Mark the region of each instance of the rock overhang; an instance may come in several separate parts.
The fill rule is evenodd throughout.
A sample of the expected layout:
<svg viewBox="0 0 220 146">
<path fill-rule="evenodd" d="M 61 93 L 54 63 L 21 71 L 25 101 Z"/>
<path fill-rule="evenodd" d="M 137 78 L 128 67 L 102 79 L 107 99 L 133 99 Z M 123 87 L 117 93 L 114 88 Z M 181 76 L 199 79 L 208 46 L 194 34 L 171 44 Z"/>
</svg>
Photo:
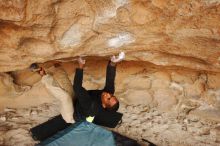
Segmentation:
<svg viewBox="0 0 220 146">
<path fill-rule="evenodd" d="M 43 1 L 32 1 L 28 0 L 8 1 L 2 0 L 0 5 L 1 9 L 0 22 L 0 40 L 1 54 L 0 71 L 5 72 L 27 68 L 30 64 L 35 62 L 42 63 L 51 60 L 80 56 L 88 56 L 107 57 L 123 50 L 126 54 L 126 60 L 131 61 L 137 61 L 150 62 L 157 65 L 166 66 L 175 66 L 200 70 L 220 72 L 220 27 L 219 23 L 220 17 L 220 6 L 219 1 L 207 1 L 203 0 L 191 1 L 170 1 L 154 0 L 150 1 L 140 0 L 116 0 L 104 1 L 100 0 L 90 1 L 86 0 L 78 1 L 51 1 L 47 0 Z"/>
</svg>

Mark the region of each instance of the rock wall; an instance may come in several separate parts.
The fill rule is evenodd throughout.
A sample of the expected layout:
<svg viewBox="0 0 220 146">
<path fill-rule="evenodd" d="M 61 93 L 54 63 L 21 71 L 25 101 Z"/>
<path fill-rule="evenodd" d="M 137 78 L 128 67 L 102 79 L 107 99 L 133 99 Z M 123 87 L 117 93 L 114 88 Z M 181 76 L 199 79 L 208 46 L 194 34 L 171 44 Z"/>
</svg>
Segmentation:
<svg viewBox="0 0 220 146">
<path fill-rule="evenodd" d="M 195 69 L 220 72 L 220 22 L 220 0 L 120 0 L 46 0 L 42 1 L 36 0 L 0 0 L 0 61 L 0 72 L 12 71 L 25 68 L 33 62 L 43 62 L 56 59 L 74 57 L 79 55 L 92 56 L 103 56 L 107 57 L 120 51 L 125 51 L 127 55 L 127 60 L 144 61 L 163 66 L 177 66 Z"/>
<path fill-rule="evenodd" d="M 21 108 L 39 105 L 46 102 L 50 105 L 55 101 L 47 92 L 43 85 L 39 82 L 41 78 L 38 74 L 30 72 L 27 68 L 30 64 L 35 62 L 42 63 L 46 66 L 57 61 L 61 62 L 72 80 L 76 63 L 72 62 L 78 56 L 86 56 L 87 62 L 83 85 L 88 89 L 102 88 L 105 80 L 105 66 L 109 57 L 121 51 L 126 52 L 126 60 L 118 65 L 116 83 L 116 95 L 122 104 L 121 110 L 125 115 L 125 121 L 123 126 L 116 129 L 139 140 L 141 134 L 142 138 L 151 137 L 153 142 L 159 145 L 197 144 L 202 145 L 219 145 L 220 98 L 220 0 L 42 0 L 0 0 L 0 111 L 8 108 Z M 0 144 L 14 145 L 9 141 L 11 134 L 4 135 L 11 127 L 5 129 L 1 125 L 0 134 L 5 136 L 0 139 Z M 184 141 L 179 142 L 178 138 L 173 141 L 174 135 L 169 130 L 173 128 L 184 132 L 179 134 L 179 139 L 185 136 L 189 139 L 194 138 L 186 144 Z M 7 109 L 0 121 L 13 122 L 12 116 L 7 117 Z M 54 112 L 46 116 L 51 116 L 57 113 L 55 105 Z M 42 116 L 46 113 L 39 106 Z M 144 123 L 148 126 L 143 127 Z M 170 116 L 166 117 L 169 112 Z"/>
<path fill-rule="evenodd" d="M 117 65 L 116 83 L 115 81 L 116 91 L 115 95 L 120 101 L 120 106 L 119 111 L 124 114 L 122 124 L 118 125 L 114 130 L 137 140 L 141 143 L 144 143 L 143 146 L 148 145 L 146 141 L 149 141 L 159 146 L 178 145 L 187 146 L 196 145 L 205 146 L 209 145 L 216 146 L 220 144 L 219 138 L 220 134 L 219 125 L 220 127 L 220 83 L 219 81 L 220 73 L 190 70 L 188 69 L 156 66 L 150 63 L 130 61 L 125 61 Z M 0 97 L 0 132 L 0 144 L 5 145 L 12 146 L 16 144 L 21 145 L 33 145 L 36 143 L 27 132 L 30 128 L 43 122 L 55 115 L 59 114 L 59 105 L 58 100 L 50 96 L 37 75 L 27 70 L 12 72 L 14 82 L 12 82 L 12 77 L 5 73 L 4 75 L 10 77 L 0 81 L 0 86 L 3 82 L 10 83 L 9 87 L 30 87 L 23 91 L 15 91 L 14 88 L 10 90 L 3 88 L 0 91 L 5 95 Z M 86 58 L 87 62 L 85 67 L 83 85 L 87 89 L 99 89 L 103 88 L 105 81 L 105 71 L 107 60 L 100 58 Z M 75 62 L 66 62 L 61 64 L 69 75 L 72 80 L 77 63 Z M 53 62 L 48 62 L 43 66 L 50 66 Z M 16 93 L 12 97 L 11 93 Z"/>
<path fill-rule="evenodd" d="M 197 71 L 187 69 L 168 67 L 161 68 L 160 66 L 156 66 L 152 64 L 147 64 L 142 62 L 125 61 L 117 65 L 117 73 L 115 85 L 116 87 L 116 96 L 118 96 L 121 102 L 127 105 L 143 105 L 158 109 L 159 111 L 166 112 L 173 112 L 184 115 L 195 114 L 204 118 L 220 122 L 220 117 L 219 113 L 220 107 L 220 83 L 218 79 L 220 78 L 220 73 Z M 0 109 L 7 107 L 27 107 L 28 103 L 31 105 L 37 105 L 46 101 L 51 101 L 50 97 L 45 90 L 43 86 L 39 81 L 41 79 L 37 73 L 33 73 L 28 70 L 24 70 L 22 71 L 18 71 L 11 73 L 11 78 L 9 74 L 3 74 L 9 78 L 2 78 L 0 83 L 1 91 L 0 100 L 3 100 L 0 105 Z M 87 62 L 84 74 L 84 80 L 83 85 L 88 89 L 99 89 L 103 88 L 105 81 L 105 70 L 107 62 L 102 58 L 87 58 Z M 67 72 L 72 81 L 74 75 L 75 67 L 77 66 L 76 62 L 67 62 L 65 63 L 61 63 L 64 68 Z M 55 62 L 48 62 L 42 65 L 45 67 L 50 66 Z M 27 103 L 19 102 L 20 99 L 25 100 L 25 97 Z M 10 101 L 19 101 L 15 103 L 10 103 Z M 4 101 L 8 99 L 6 104 Z M 40 90 L 43 92 L 38 92 Z"/>
</svg>

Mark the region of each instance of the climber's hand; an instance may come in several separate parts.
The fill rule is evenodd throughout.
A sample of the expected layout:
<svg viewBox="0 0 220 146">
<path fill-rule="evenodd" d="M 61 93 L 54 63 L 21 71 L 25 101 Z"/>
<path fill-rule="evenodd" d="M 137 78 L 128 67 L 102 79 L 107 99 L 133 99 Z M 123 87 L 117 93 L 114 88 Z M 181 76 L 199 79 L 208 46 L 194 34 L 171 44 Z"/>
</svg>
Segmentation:
<svg viewBox="0 0 220 146">
<path fill-rule="evenodd" d="M 86 60 L 82 59 L 82 57 L 80 57 L 77 59 L 79 66 L 79 68 L 82 69 L 83 69 L 83 68 L 85 64 Z"/>
<path fill-rule="evenodd" d="M 111 62 L 116 63 L 121 62 L 125 57 L 125 53 L 124 52 L 120 52 L 118 56 L 112 56 L 111 58 Z"/>
</svg>

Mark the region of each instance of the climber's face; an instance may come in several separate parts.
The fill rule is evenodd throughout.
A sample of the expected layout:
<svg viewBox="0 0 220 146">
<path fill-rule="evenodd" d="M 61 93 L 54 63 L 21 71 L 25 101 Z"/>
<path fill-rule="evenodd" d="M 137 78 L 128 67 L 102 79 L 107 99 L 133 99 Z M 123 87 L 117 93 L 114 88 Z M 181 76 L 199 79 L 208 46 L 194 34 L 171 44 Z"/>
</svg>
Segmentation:
<svg viewBox="0 0 220 146">
<path fill-rule="evenodd" d="M 118 103 L 118 102 L 117 98 L 113 95 L 107 92 L 103 92 L 101 95 L 102 106 L 105 108 L 110 108 L 114 106 L 114 105 Z"/>
</svg>

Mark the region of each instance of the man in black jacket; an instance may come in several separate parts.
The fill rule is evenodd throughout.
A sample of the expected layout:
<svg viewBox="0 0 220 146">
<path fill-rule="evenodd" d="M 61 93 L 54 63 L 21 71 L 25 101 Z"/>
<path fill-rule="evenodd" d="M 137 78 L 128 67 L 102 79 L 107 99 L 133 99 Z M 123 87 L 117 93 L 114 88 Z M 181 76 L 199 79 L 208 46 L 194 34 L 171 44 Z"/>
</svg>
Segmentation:
<svg viewBox="0 0 220 146">
<path fill-rule="evenodd" d="M 81 58 L 78 59 L 79 66 L 76 70 L 75 75 L 73 89 L 74 87 L 75 95 L 76 99 L 74 107 L 75 109 L 74 117 L 76 121 L 88 120 L 86 121 L 91 122 L 92 122 L 96 124 L 105 126 L 110 127 L 115 127 L 115 126 L 121 118 L 122 116 L 123 115 L 115 111 L 117 111 L 119 107 L 119 103 L 118 99 L 114 96 L 115 89 L 114 84 L 116 72 L 116 64 L 122 60 L 123 60 L 125 56 L 124 52 L 121 52 L 118 57 L 113 56 L 109 62 L 107 66 L 106 77 L 106 81 L 104 89 L 100 90 L 86 90 L 83 86 L 82 88 L 83 74 L 83 69 L 85 62 L 86 61 Z"/>
<path fill-rule="evenodd" d="M 80 58 L 78 59 L 79 67 L 76 69 L 73 87 L 75 91 L 74 112 L 74 118 L 76 122 L 82 123 L 86 123 L 86 121 L 91 122 L 95 124 L 113 128 L 116 126 L 121 119 L 123 114 L 117 112 L 119 106 L 119 102 L 114 95 L 115 89 L 114 84 L 116 72 L 116 66 L 117 62 L 119 62 L 124 59 L 125 55 L 122 51 L 118 57 L 113 56 L 107 65 L 106 80 L 105 86 L 103 90 L 87 90 L 82 87 L 83 73 L 83 68 L 85 61 Z M 72 125 L 65 122 L 60 114 L 59 116 L 54 117 L 46 122 L 30 129 L 33 138 L 36 140 L 43 141 L 48 138 L 52 136 L 58 132 L 67 128 Z M 46 74 L 43 71 L 42 74 Z"/>
</svg>

